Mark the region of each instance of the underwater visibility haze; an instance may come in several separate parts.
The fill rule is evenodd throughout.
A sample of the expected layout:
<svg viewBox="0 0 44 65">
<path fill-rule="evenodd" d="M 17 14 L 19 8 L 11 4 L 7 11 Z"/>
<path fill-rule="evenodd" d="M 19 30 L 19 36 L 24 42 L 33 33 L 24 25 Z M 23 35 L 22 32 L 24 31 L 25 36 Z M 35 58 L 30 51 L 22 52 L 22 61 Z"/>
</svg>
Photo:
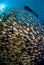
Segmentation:
<svg viewBox="0 0 44 65">
<path fill-rule="evenodd" d="M 0 0 L 0 8 L 2 3 L 3 5 L 4 3 L 5 7 L 10 7 L 23 9 L 24 5 L 27 5 L 28 6 L 35 12 L 39 15 L 39 18 L 41 22 L 41 24 L 44 24 L 44 0 Z"/>
<path fill-rule="evenodd" d="M 0 0 L 0 65 L 44 65 L 44 8 L 43 5 L 44 7 L 43 3 L 44 5 L 44 0 Z"/>
</svg>

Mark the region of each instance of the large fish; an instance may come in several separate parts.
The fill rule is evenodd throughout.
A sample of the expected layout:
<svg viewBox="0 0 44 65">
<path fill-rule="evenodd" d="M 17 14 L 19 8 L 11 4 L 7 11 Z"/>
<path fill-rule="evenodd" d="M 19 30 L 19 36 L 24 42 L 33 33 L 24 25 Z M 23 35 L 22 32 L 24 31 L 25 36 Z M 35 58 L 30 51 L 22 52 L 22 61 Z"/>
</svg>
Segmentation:
<svg viewBox="0 0 44 65">
<path fill-rule="evenodd" d="M 30 11 L 31 12 L 38 17 L 39 17 L 38 14 L 33 11 L 30 7 L 26 6 L 24 6 L 24 9 Z"/>
</svg>

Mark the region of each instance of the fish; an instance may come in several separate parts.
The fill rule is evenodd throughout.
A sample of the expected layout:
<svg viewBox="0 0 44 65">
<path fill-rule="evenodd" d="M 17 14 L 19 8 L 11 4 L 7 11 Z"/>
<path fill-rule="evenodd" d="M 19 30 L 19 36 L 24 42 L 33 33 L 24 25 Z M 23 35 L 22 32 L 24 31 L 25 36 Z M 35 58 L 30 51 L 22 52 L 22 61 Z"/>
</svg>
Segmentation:
<svg viewBox="0 0 44 65">
<path fill-rule="evenodd" d="M 28 20 L 29 18 L 27 20 L 25 18 L 23 23 L 22 21 L 21 23 L 21 21 L 17 19 L 16 14 L 17 13 L 14 13 L 16 11 L 18 11 L 19 14 L 21 14 L 21 16 L 19 16 L 20 19 L 23 20 L 23 18 L 21 19 L 21 17 L 25 17 L 23 16 L 27 17 L 29 16 L 26 16 L 25 12 L 24 14 L 25 10 L 24 12 L 21 10 L 17 10 L 17 8 L 14 12 L 12 11 L 14 10 L 10 10 L 10 12 L 8 18 L 6 13 L 6 18 L 7 16 L 6 22 L 4 18 L 2 21 L 2 23 L 0 23 L 0 65 L 39 65 L 40 61 L 42 61 L 43 58 L 44 60 L 44 34 L 43 35 L 40 33 L 42 28 L 42 25 L 40 30 L 39 26 L 40 26 L 36 20 L 39 20 L 35 18 L 32 19 L 34 20 L 35 19 L 35 21 L 31 23 L 34 23 L 35 24 L 33 28 L 33 25 L 31 24 L 24 21 L 29 21 Z M 44 64 L 41 63 L 40 65 L 44 65 Z M 36 25 L 36 21 L 37 23 L 39 25 Z M 37 28 L 39 29 L 35 30 L 37 26 Z M 21 13 L 20 11 L 21 11 L 23 12 Z M 37 33 L 38 30 L 39 33 Z M 44 33 L 44 32 L 41 32 L 43 33 Z M 5 19 L 5 16 L 4 17 Z M 31 19 L 30 20 L 31 22 Z"/>
<path fill-rule="evenodd" d="M 24 6 L 24 9 L 29 11 L 30 12 L 31 12 L 38 17 L 40 16 L 32 10 L 29 6 Z"/>
</svg>

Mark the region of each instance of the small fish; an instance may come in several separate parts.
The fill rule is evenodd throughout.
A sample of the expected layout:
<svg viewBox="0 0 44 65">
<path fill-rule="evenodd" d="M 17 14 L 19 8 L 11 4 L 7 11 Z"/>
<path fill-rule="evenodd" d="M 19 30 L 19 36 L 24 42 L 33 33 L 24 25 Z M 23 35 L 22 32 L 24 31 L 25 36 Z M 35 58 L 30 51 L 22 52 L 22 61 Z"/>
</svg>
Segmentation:
<svg viewBox="0 0 44 65">
<path fill-rule="evenodd" d="M 24 9 L 30 11 L 31 12 L 38 17 L 39 17 L 38 14 L 35 13 L 30 7 L 26 6 L 24 6 Z"/>
</svg>

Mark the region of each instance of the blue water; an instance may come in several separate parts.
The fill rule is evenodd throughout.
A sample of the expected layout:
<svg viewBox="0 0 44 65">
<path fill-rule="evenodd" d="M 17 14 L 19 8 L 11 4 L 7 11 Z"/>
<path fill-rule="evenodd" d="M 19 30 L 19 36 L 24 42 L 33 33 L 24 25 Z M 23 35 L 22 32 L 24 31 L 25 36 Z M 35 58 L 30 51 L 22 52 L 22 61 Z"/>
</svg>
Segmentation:
<svg viewBox="0 0 44 65">
<path fill-rule="evenodd" d="M 0 5 L 3 4 L 5 5 L 5 7 L 8 7 L 8 8 L 18 8 L 22 10 L 24 10 L 24 5 L 26 5 L 29 6 L 34 12 L 36 12 L 39 16 L 40 23 L 44 25 L 44 0 L 0 0 Z M 42 65 L 44 63 L 44 60 L 39 64 L 38 65 Z M 1 7 L 1 6 L 0 6 Z"/>
<path fill-rule="evenodd" d="M 28 5 L 31 9 L 39 15 L 39 18 L 41 22 L 41 24 L 44 24 L 44 0 L 0 0 L 0 4 L 3 4 L 7 7 L 12 7 L 16 8 L 23 9 L 24 4 L 25 5 Z"/>
</svg>

